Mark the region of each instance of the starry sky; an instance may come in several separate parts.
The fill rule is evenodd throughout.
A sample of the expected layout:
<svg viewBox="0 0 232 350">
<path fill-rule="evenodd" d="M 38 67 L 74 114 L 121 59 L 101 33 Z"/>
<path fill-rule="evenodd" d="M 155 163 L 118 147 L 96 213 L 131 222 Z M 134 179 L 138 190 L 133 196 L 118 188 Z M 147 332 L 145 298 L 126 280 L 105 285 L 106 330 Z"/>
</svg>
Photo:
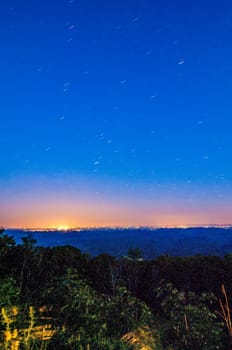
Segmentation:
<svg viewBox="0 0 232 350">
<path fill-rule="evenodd" d="M 186 1 L 180 0 L 71 0 L 7 0 L 0 3 L 0 38 L 1 42 L 0 73 L 1 80 L 0 89 L 0 225 L 7 227 L 109 226 L 232 224 L 232 136 L 232 4 L 230 0 L 213 1 L 205 0 Z"/>
</svg>

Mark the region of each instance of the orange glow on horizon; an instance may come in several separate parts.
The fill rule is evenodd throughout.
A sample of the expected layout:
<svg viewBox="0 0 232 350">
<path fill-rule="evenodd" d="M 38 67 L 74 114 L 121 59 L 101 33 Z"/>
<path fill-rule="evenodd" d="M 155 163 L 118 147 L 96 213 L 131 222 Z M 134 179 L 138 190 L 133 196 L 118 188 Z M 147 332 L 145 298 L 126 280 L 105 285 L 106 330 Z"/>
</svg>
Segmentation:
<svg viewBox="0 0 232 350">
<path fill-rule="evenodd" d="M 61 226 L 58 226 L 57 229 L 59 231 L 68 231 L 69 230 L 69 226 L 65 225 Z"/>
<path fill-rule="evenodd" d="M 171 213 L 157 212 L 156 215 L 149 213 L 147 213 L 145 209 L 144 212 L 129 212 L 128 215 L 117 215 L 118 213 L 112 210 L 105 213 L 101 212 L 92 212 L 92 215 L 87 216 L 83 214 L 82 220 L 75 220 L 75 218 L 66 216 L 63 221 L 52 219 L 54 220 L 49 219 L 49 215 L 42 217 L 42 215 L 34 215 L 29 217 L 16 217 L 12 215 L 8 222 L 0 221 L 0 225 L 6 228 L 42 229 L 66 231 L 76 228 L 77 229 L 93 228 L 116 227 L 120 228 L 125 227 L 127 228 L 132 227 L 143 227 L 147 226 L 154 227 L 188 227 L 192 226 L 225 225 L 231 224 L 229 217 L 229 213 L 224 213 L 219 220 L 214 219 L 216 213 L 192 213 L 190 214 L 177 212 L 177 214 Z M 36 217 L 36 221 L 32 219 Z"/>
<path fill-rule="evenodd" d="M 61 230 L 65 231 L 74 228 L 107 227 L 113 227 L 170 226 L 186 226 L 231 224 L 231 210 L 228 208 L 221 209 L 206 207 L 204 210 L 196 208 L 183 208 L 182 206 L 171 208 L 166 207 L 164 203 L 140 203 L 113 201 L 99 202 L 87 201 L 83 203 L 63 200 L 65 201 L 57 203 L 54 201 L 50 201 L 15 203 L 6 203 L 4 207 L 0 208 L 0 226 L 7 228 L 43 228 Z"/>
<path fill-rule="evenodd" d="M 178 226 L 217 225 L 231 225 L 232 202 L 230 196 L 215 201 L 213 195 L 206 200 L 199 195 L 189 201 L 190 194 L 188 191 L 174 195 L 165 190 L 161 190 L 152 196 L 143 197 L 144 189 L 139 187 L 135 193 L 124 193 L 118 184 L 109 184 L 105 187 L 80 180 L 74 181 L 75 186 L 67 189 L 64 185 L 59 188 L 59 183 L 44 182 L 40 179 L 27 182 L 27 187 L 20 187 L 17 181 L 3 184 L 6 192 L 1 198 L 0 207 L 0 226 L 7 228 L 43 228 L 61 230 L 68 230 L 74 228 L 109 227 L 139 227 Z M 106 192 L 110 187 L 110 193 Z"/>
</svg>

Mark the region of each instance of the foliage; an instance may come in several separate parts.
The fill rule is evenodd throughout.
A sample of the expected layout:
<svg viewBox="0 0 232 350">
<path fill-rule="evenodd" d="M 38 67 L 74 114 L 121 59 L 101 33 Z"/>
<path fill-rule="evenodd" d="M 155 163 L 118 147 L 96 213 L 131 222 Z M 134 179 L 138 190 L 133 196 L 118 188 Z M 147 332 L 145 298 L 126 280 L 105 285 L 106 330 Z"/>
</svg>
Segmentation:
<svg viewBox="0 0 232 350">
<path fill-rule="evenodd" d="M 19 299 L 20 291 L 18 287 L 16 285 L 16 281 L 14 278 L 10 277 L 8 277 L 0 280 L 0 308 L 5 307 L 11 307 L 19 304 Z"/>
<path fill-rule="evenodd" d="M 143 327 L 145 328 L 140 328 L 136 330 L 126 334 L 122 337 L 122 340 L 132 345 L 134 350 L 161 350 L 162 348 L 161 346 L 159 336 L 157 331 L 155 335 L 154 330 L 153 333 L 149 327 Z"/>
<path fill-rule="evenodd" d="M 0 305 L 5 311 L 0 327 L 2 341 L 0 345 L 4 345 L 4 333 L 9 342 L 5 348 L 11 349 L 13 341 L 20 341 L 20 349 L 40 349 L 46 345 L 49 349 L 122 350 L 142 348 L 161 349 L 160 341 L 165 350 L 196 350 L 229 349 L 231 326 L 229 305 L 232 298 L 232 253 L 223 258 L 211 256 L 179 257 L 164 256 L 150 261 L 140 260 L 140 250 L 128 252 L 128 258 L 117 259 L 107 254 L 92 258 L 72 246 L 56 247 L 38 247 L 32 236 L 23 237 L 22 244 L 16 245 L 13 238 L 8 236 L 0 228 Z M 214 310 L 220 311 L 226 321 L 227 328 L 220 323 Z M 41 320 L 34 320 L 34 309 L 43 310 Z M 227 293 L 221 298 L 220 284 L 226 284 Z M 22 311 L 28 309 L 28 305 L 33 306 L 29 317 Z M 215 296 L 222 299 L 219 306 Z M 17 315 L 13 315 L 13 310 L 17 310 Z M 5 333 L 8 327 L 9 333 Z"/>
<path fill-rule="evenodd" d="M 13 237 L 14 236 L 10 236 L 4 233 L 4 229 L 0 228 L 0 255 L 1 257 L 7 254 L 8 251 L 15 245 L 15 241 Z"/>
<path fill-rule="evenodd" d="M 232 329 L 231 310 L 230 305 L 228 299 L 227 292 L 224 285 L 222 285 L 221 290 L 222 294 L 222 298 L 219 299 L 219 303 L 220 309 L 217 313 L 223 320 L 225 325 L 228 332 L 228 336 L 229 336 L 228 342 L 232 345 Z"/>
<path fill-rule="evenodd" d="M 112 336 L 120 336 L 133 330 L 140 327 L 148 326 L 152 326 L 152 321 L 153 319 L 152 314 L 146 304 L 134 297 L 129 293 L 125 287 L 121 287 L 123 288 L 118 288 L 116 295 L 112 297 L 105 301 L 105 304 L 103 309 L 104 317 L 106 317 L 106 322 L 108 326 L 108 334 Z"/>
<path fill-rule="evenodd" d="M 99 337 L 98 335 L 94 336 L 90 339 L 86 339 L 86 335 L 85 332 L 76 332 L 65 330 L 56 333 L 54 337 L 50 341 L 48 345 L 48 350 L 76 350 L 74 349 L 83 350 L 134 350 L 131 346 L 120 340 L 114 339 L 107 337 Z"/>
<path fill-rule="evenodd" d="M 127 253 L 127 254 L 126 258 L 133 261 L 143 261 L 142 255 L 142 251 L 138 248 L 130 248 Z"/>
<path fill-rule="evenodd" d="M 4 233 L 4 229 L 0 228 L 0 277 L 3 278 L 7 275 L 9 274 L 9 268 L 11 260 L 10 257 L 12 250 L 15 245 L 15 241 L 13 237 L 8 235 Z"/>
<path fill-rule="evenodd" d="M 71 270 L 68 274 L 54 283 L 44 291 L 46 304 L 49 305 L 56 305 L 53 311 L 57 318 L 55 325 L 61 329 L 64 325 L 65 332 L 56 337 L 60 342 L 63 338 L 68 337 L 69 341 L 78 343 L 79 345 L 86 346 L 88 344 L 96 348 L 103 339 L 120 339 L 121 336 L 139 326 L 144 326 L 152 323 L 152 315 L 147 306 L 143 303 L 130 295 L 125 288 L 118 289 L 116 296 L 109 297 L 102 295 L 98 295 L 86 282 L 82 280 Z"/>
<path fill-rule="evenodd" d="M 24 324 L 26 325 L 22 328 L 19 327 L 18 317 L 23 317 L 19 314 L 19 310 L 17 307 L 7 308 L 1 308 L 1 325 L 3 329 L 0 340 L 1 338 L 0 349 L 3 350 L 42 350 L 46 348 L 46 345 L 44 341 L 44 327 L 35 327 L 36 321 L 34 308 L 30 306 L 28 312 L 28 320 Z"/>
<path fill-rule="evenodd" d="M 190 349 L 213 350 L 222 348 L 222 324 L 218 322 L 215 313 L 210 310 L 209 305 L 212 305 L 215 297 L 210 293 L 205 293 L 199 296 L 192 292 L 179 291 L 170 284 L 166 284 L 157 289 L 157 296 L 162 299 L 161 304 L 164 316 L 166 320 L 163 329 L 163 341 L 167 347 L 167 345 L 173 345 L 175 349 L 186 350 Z"/>
</svg>

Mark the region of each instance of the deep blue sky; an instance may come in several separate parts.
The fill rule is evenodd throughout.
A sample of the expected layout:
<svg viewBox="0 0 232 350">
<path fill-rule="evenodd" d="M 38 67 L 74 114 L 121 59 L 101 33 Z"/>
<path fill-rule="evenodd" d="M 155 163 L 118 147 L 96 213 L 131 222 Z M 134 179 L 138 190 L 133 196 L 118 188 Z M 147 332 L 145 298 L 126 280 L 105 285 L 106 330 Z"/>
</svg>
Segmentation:
<svg viewBox="0 0 232 350">
<path fill-rule="evenodd" d="M 232 139 L 231 135 L 232 123 L 232 1 L 215 1 L 111 0 L 72 0 L 66 1 L 40 0 L 8 1 L 0 3 L 0 38 L 1 42 L 0 87 L 0 162 L 1 221 L 5 226 L 46 225 L 56 224 L 79 225 L 94 224 L 98 225 L 111 224 L 156 224 L 229 223 L 232 206 Z M 67 215 L 67 208 L 72 208 L 72 215 Z M 59 192 L 59 211 L 56 203 Z M 41 221 L 32 221 L 36 215 Z M 80 211 L 84 200 L 85 209 Z M 130 214 L 124 218 L 126 209 Z M 100 202 L 103 206 L 101 211 L 98 206 Z M 105 209 L 111 205 L 110 213 Z"/>
</svg>

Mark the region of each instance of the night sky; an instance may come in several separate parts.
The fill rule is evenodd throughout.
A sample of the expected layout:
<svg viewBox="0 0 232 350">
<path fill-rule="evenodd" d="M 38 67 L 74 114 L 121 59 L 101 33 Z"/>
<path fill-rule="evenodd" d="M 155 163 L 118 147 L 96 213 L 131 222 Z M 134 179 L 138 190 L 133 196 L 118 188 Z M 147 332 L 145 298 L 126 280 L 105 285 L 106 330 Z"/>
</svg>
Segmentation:
<svg viewBox="0 0 232 350">
<path fill-rule="evenodd" d="M 12 227 L 167 225 L 228 224 L 232 222 L 232 2 L 223 0 L 218 1 L 142 0 L 8 0 L 0 2 L 0 38 L 1 42 L 0 71 L 0 226 Z"/>
</svg>

